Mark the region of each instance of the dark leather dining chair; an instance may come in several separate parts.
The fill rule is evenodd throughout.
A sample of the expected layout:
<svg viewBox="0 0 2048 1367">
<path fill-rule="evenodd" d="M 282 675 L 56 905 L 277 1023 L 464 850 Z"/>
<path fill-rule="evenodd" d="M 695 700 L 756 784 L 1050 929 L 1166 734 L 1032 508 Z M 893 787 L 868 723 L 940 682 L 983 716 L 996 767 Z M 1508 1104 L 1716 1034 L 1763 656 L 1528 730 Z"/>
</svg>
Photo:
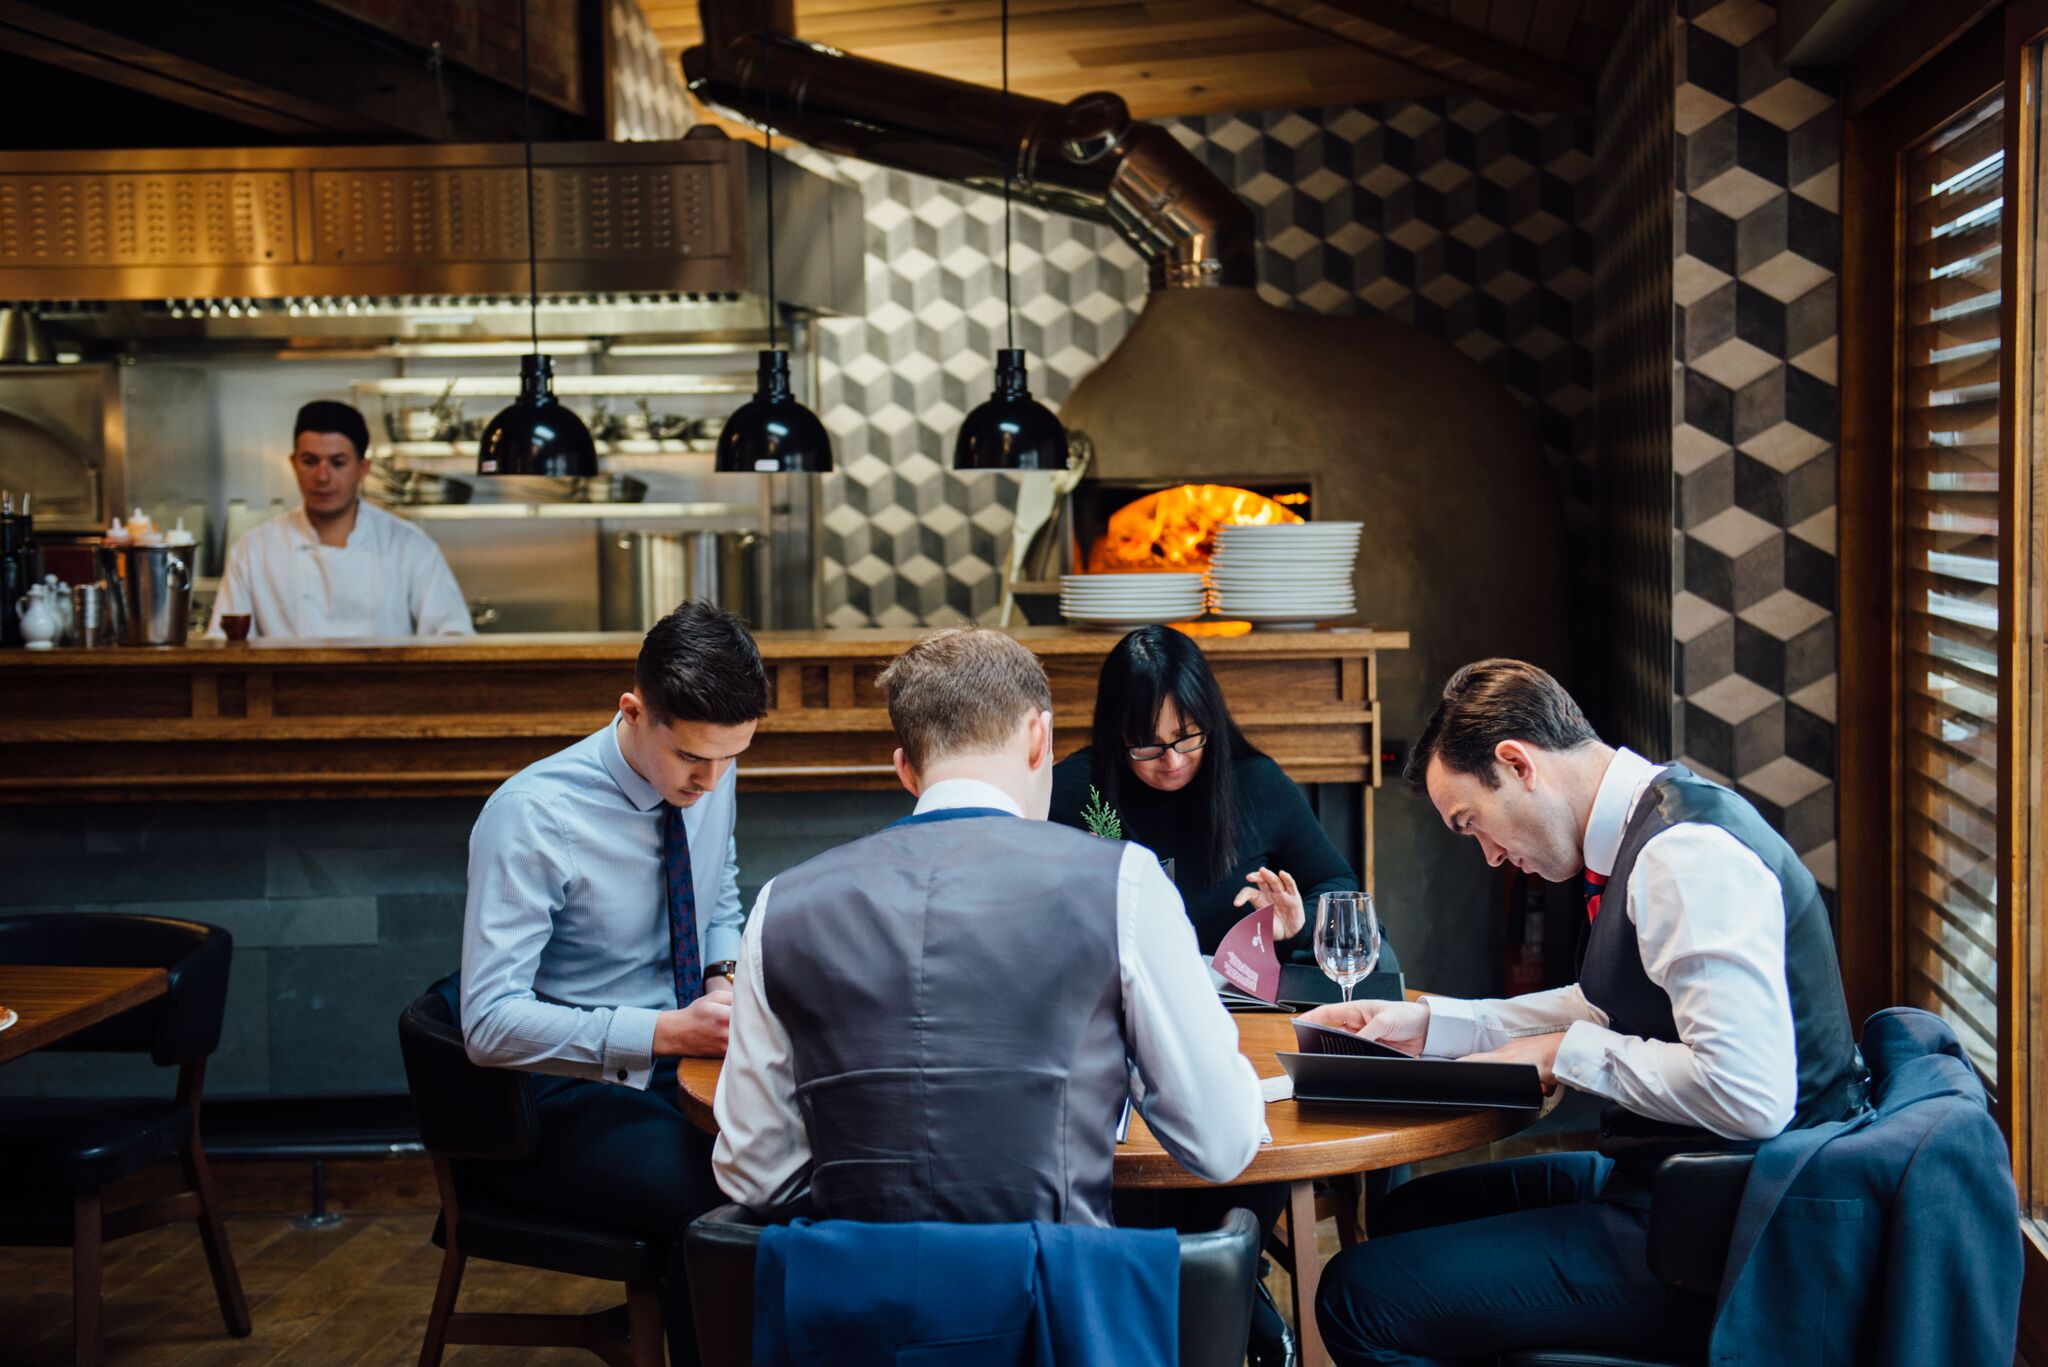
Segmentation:
<svg viewBox="0 0 2048 1367">
<path fill-rule="evenodd" d="M 481 1193 L 463 1194 L 464 1174 L 482 1164 L 520 1160 L 534 1154 L 539 1127 L 529 1074 L 471 1063 L 447 999 L 432 989 L 403 1010 L 399 1024 L 401 1052 L 424 1146 L 433 1160 L 442 1211 L 432 1239 L 446 1251 L 420 1357 L 420 1367 L 436 1367 L 447 1343 L 582 1347 L 617 1367 L 662 1367 L 664 1336 L 659 1289 L 667 1258 L 666 1247 L 637 1234 L 516 1205 Z M 626 1284 L 625 1305 L 589 1315 L 456 1312 L 455 1307 L 466 1263 L 471 1257 Z"/>
<path fill-rule="evenodd" d="M 1699 1297 L 1703 1314 L 1719 1291 L 1722 1272 L 1752 1160 L 1750 1152 L 1682 1154 L 1665 1159 L 1654 1175 L 1648 1244 L 1650 1269 L 1664 1284 Z M 1698 1367 L 1706 1362 L 1707 1345 L 1703 1338 L 1697 1342 L 1675 1342 L 1663 1351 L 1642 1353 L 1576 1349 L 1527 1349 L 1499 1355 L 1497 1367 Z"/>
<path fill-rule="evenodd" d="M 1246 1209 L 1233 1209 L 1216 1231 L 1180 1235 L 1179 1360 L 1181 1367 L 1242 1367 L 1252 1311 L 1253 1281 L 1261 1236 L 1256 1218 Z M 754 1212 L 730 1203 L 701 1216 L 685 1232 L 685 1255 L 702 1367 L 751 1367 L 755 1259 L 763 1226 Z"/>
<path fill-rule="evenodd" d="M 157 1066 L 178 1068 L 173 1097 L 23 1097 L 0 1104 L 0 1244 L 71 1245 L 72 1251 L 74 1354 L 81 1367 L 91 1367 L 102 1358 L 101 1287 L 104 1242 L 178 1221 L 196 1221 L 226 1328 L 237 1337 L 251 1333 L 250 1317 L 215 1198 L 200 1138 L 199 1116 L 206 1063 L 221 1037 L 232 945 L 228 931 L 198 922 L 141 915 L 64 913 L 0 917 L 0 961 L 11 965 L 163 968 L 169 980 L 165 994 L 49 1045 L 45 1049 L 147 1054 Z M 104 1209 L 102 1190 L 116 1180 L 175 1157 L 183 1165 L 184 1191 L 114 1211 Z"/>
</svg>

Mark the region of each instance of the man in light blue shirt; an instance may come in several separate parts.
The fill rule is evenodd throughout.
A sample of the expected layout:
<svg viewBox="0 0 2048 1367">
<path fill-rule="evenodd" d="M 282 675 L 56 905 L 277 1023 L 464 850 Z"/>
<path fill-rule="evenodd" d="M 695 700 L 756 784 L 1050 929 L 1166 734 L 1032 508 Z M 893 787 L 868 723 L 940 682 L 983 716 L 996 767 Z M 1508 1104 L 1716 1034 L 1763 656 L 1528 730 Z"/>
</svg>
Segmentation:
<svg viewBox="0 0 2048 1367">
<path fill-rule="evenodd" d="M 710 1170 L 710 1141 L 680 1114 L 674 1063 L 678 1057 L 724 1055 L 742 927 L 734 837 L 736 761 L 768 709 L 766 677 L 756 647 L 739 620 L 705 603 L 686 603 L 649 631 L 617 716 L 598 732 L 514 775 L 488 800 L 472 833 L 461 979 L 461 1016 L 468 1053 L 474 1062 L 547 1074 L 535 1086 L 541 1130 L 538 1156 L 518 1164 L 488 1165 L 478 1173 L 510 1200 L 668 1240 L 672 1253 L 662 1295 L 672 1362 L 697 1361 L 682 1259 L 682 1230 L 721 1200 Z"/>
</svg>

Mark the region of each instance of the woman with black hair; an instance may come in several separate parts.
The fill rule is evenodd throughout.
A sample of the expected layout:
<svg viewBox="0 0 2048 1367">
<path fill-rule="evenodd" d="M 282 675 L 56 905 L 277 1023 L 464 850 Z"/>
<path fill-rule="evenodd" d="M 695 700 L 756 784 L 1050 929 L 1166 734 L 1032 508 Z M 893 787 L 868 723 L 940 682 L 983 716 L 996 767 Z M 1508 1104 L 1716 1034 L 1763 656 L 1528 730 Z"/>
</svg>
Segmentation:
<svg viewBox="0 0 2048 1367">
<path fill-rule="evenodd" d="M 1359 890 L 1358 877 L 1329 840 L 1298 786 L 1272 760 L 1250 744 L 1232 718 L 1202 651 L 1190 637 L 1165 626 L 1146 626 L 1126 635 L 1107 656 L 1099 677 L 1091 744 L 1054 765 L 1051 820 L 1090 830 L 1089 814 L 1115 813 L 1119 834 L 1173 860 L 1173 875 L 1203 953 L 1209 955 L 1255 902 L 1273 904 L 1280 961 L 1312 946 L 1314 900 L 1323 892 Z M 1190 1232 L 1214 1229 L 1231 1207 L 1246 1206 L 1270 1232 L 1286 1202 L 1287 1186 L 1269 1183 L 1208 1189 L 1155 1191 L 1124 1189 L 1115 1192 L 1114 1217 L 1121 1227 L 1173 1227 Z M 1294 1359 L 1286 1324 L 1263 1284 L 1264 1260 L 1246 1356 L 1252 1367 L 1277 1367 Z M 1383 941 L 1379 968 L 1398 967 Z"/>
<path fill-rule="evenodd" d="M 1050 819 L 1086 830 L 1090 806 L 1116 813 L 1121 835 L 1173 860 L 1174 877 L 1203 952 L 1211 953 L 1254 903 L 1273 904 L 1281 962 L 1311 947 L 1316 898 L 1323 892 L 1359 890 L 1358 877 L 1329 839 L 1298 786 L 1267 756 L 1252 746 L 1233 720 L 1199 645 L 1168 626 L 1147 626 L 1127 634 L 1108 655 L 1099 676 L 1091 744 L 1056 764 Z M 1379 969 L 1397 968 L 1390 950 L 1383 947 Z"/>
</svg>

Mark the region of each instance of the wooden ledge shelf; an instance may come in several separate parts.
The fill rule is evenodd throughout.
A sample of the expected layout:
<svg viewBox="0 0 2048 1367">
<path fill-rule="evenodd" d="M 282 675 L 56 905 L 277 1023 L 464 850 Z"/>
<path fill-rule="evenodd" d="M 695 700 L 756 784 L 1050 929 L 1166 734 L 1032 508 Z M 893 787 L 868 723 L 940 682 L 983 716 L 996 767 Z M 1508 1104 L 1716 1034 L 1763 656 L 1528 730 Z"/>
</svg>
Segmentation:
<svg viewBox="0 0 2048 1367">
<path fill-rule="evenodd" d="M 9 651 L 0 654 L 0 802 L 484 795 L 521 767 L 600 727 L 628 687 L 641 638 L 635 633 L 532 636 L 498 635 L 447 641 L 195 643 L 182 648 Z M 1406 632 L 1359 628 L 1201 639 L 1227 697 L 1250 738 L 1300 781 L 1379 783 L 1378 651 L 1407 648 Z M 764 633 L 757 638 L 770 678 L 774 706 L 741 764 L 741 787 L 751 791 L 891 788 L 893 737 L 874 679 L 889 660 L 923 632 L 871 629 Z M 1022 628 L 1013 634 L 1043 660 L 1051 681 L 1061 754 L 1086 743 L 1099 665 L 1118 635 L 1061 628 Z"/>
</svg>

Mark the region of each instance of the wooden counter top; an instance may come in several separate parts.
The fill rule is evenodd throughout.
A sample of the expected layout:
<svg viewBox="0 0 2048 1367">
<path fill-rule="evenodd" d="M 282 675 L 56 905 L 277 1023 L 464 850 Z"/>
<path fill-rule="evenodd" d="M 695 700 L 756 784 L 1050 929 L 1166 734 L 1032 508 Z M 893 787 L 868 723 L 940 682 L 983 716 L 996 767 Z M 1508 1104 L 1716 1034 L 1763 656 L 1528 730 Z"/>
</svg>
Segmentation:
<svg viewBox="0 0 2048 1367">
<path fill-rule="evenodd" d="M 635 660 L 643 638 L 639 632 L 497 634 L 468 637 L 363 640 L 268 639 L 237 643 L 197 639 L 182 647 L 0 650 L 0 670 L 73 670 L 85 665 L 123 669 L 236 669 L 339 664 L 496 663 Z M 1407 649 L 1408 632 L 1342 627 L 1313 631 L 1255 631 L 1239 636 L 1198 638 L 1207 654 L 1277 658 L 1347 654 L 1379 649 Z M 764 661 L 855 661 L 892 657 L 932 629 L 855 628 L 754 633 Z M 1024 627 L 1009 632 L 1042 657 L 1103 657 L 1123 633 L 1059 627 Z"/>
<path fill-rule="evenodd" d="M 524 765 L 601 727 L 631 683 L 639 633 L 593 633 L 389 641 L 196 642 L 184 647 L 0 651 L 0 801 L 483 795 Z M 1238 720 L 1253 740 L 1299 780 L 1379 783 L 1378 651 L 1407 647 L 1405 631 L 1338 629 L 1199 638 Z M 740 766 L 747 790 L 893 788 L 893 734 L 874 680 L 886 662 L 925 631 L 869 629 L 761 633 L 757 638 L 771 680 L 772 708 Z M 1043 660 L 1051 683 L 1060 753 L 1085 744 L 1100 664 L 1120 633 L 1024 627 L 1013 634 Z"/>
</svg>

